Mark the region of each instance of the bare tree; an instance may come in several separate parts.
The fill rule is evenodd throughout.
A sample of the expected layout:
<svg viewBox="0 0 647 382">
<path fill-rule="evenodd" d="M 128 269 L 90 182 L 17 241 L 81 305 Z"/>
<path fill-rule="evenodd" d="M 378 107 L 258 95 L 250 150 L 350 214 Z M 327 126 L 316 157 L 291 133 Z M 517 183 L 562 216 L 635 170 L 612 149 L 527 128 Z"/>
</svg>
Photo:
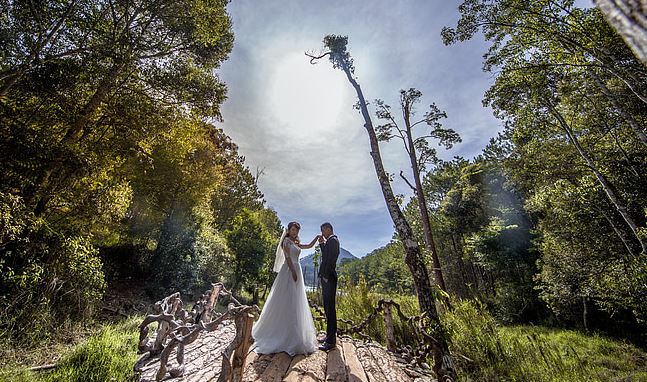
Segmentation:
<svg viewBox="0 0 647 382">
<path fill-rule="evenodd" d="M 420 102 L 422 94 L 419 90 L 411 88 L 400 92 L 400 107 L 404 124 L 403 129 L 399 126 L 391 111 L 391 107 L 378 98 L 375 102 L 377 108 L 376 115 L 379 119 L 387 121 L 384 125 L 376 126 L 378 140 L 388 141 L 395 137 L 401 139 L 409 158 L 414 181 L 414 185 L 409 181 L 401 170 L 400 175 L 415 193 L 421 218 L 425 242 L 432 258 L 435 280 L 440 289 L 447 292 L 428 212 L 427 202 L 422 188 L 421 173 L 429 163 L 438 163 L 436 150 L 429 146 L 428 139 L 437 139 L 439 144 L 449 149 L 456 143 L 461 141 L 460 137 L 453 129 L 444 129 L 439 121 L 446 117 L 446 113 L 438 108 L 435 104 L 431 104 L 429 109 L 419 121 L 412 121 L 416 114 L 415 105 Z M 417 136 L 414 132 L 414 128 L 425 125 L 431 128 L 427 133 Z M 448 298 L 444 303 L 449 304 Z"/>
<path fill-rule="evenodd" d="M 368 134 L 373 162 L 385 201 L 397 233 L 405 249 L 405 261 L 413 277 L 419 303 L 422 312 L 430 322 L 429 327 L 433 328 L 433 349 L 434 365 L 433 369 L 441 382 L 455 381 L 455 373 L 451 356 L 448 348 L 447 335 L 442 325 L 434 300 L 434 293 L 423 258 L 422 252 L 416 240 L 410 225 L 404 215 L 393 192 L 389 178 L 383 165 L 379 148 L 379 142 L 367 107 L 367 103 L 359 84 L 353 76 L 354 71 L 353 60 L 347 50 L 348 37 L 344 36 L 328 35 L 323 40 L 326 52 L 318 55 L 306 53 L 313 63 L 322 58 L 328 57 L 336 69 L 341 69 L 346 75 L 348 80 L 356 91 L 358 99 L 357 107 L 360 111 L 365 121 L 364 126 Z"/>
</svg>

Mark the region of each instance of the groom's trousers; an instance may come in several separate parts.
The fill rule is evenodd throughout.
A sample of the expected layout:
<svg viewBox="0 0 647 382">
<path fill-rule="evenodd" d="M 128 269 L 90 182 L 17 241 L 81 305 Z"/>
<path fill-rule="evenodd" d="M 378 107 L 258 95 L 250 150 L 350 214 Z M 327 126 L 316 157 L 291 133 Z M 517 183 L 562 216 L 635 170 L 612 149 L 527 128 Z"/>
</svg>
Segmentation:
<svg viewBox="0 0 647 382">
<path fill-rule="evenodd" d="M 326 342 L 330 344 L 336 344 L 337 321 L 336 316 L 336 298 L 337 278 L 333 277 L 326 281 L 322 279 L 322 293 L 325 316 L 326 316 Z"/>
</svg>

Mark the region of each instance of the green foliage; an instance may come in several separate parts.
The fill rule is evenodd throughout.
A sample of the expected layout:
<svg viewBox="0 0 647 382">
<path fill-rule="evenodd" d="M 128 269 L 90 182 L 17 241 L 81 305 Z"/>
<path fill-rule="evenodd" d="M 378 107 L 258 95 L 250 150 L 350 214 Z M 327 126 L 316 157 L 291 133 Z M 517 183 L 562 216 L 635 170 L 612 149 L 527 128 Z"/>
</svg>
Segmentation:
<svg viewBox="0 0 647 382">
<path fill-rule="evenodd" d="M 3 308 L 0 312 L 3 321 L 2 332 L 20 334 L 27 341 L 33 340 L 29 333 L 40 331 L 43 337 L 47 337 L 47 326 L 55 320 L 63 320 L 75 316 L 89 317 L 99 301 L 106 286 L 97 250 L 88 237 L 72 234 L 65 235 L 51 231 L 41 220 L 28 213 L 21 199 L 7 194 L 1 194 L 0 205 L 3 223 L 0 264 L 2 271 L 0 278 L 0 301 Z M 37 314 L 40 320 L 30 319 Z"/>
<path fill-rule="evenodd" d="M 375 250 L 360 259 L 353 260 L 342 264 L 339 268 L 340 284 L 349 288 L 354 285 L 360 285 L 364 283 L 372 290 L 379 290 L 385 293 L 404 294 L 414 293 L 413 284 L 411 275 L 407 266 L 404 261 L 404 250 L 402 244 L 398 241 L 394 241 L 381 248 Z"/>
<path fill-rule="evenodd" d="M 134 316 L 118 323 L 105 325 L 98 333 L 92 336 L 63 356 L 62 360 L 58 362 L 57 366 L 53 371 L 31 372 L 21 367 L 7 367 L 0 369 L 0 381 L 12 382 L 27 381 L 47 382 L 52 381 L 93 381 L 100 382 L 113 380 L 118 381 L 136 381 L 132 368 L 137 358 L 137 329 L 142 317 Z"/>
<path fill-rule="evenodd" d="M 634 346 L 598 335 L 588 335 L 572 330 L 551 329 L 537 326 L 499 326 L 485 308 L 477 302 L 464 300 L 453 302 L 453 311 L 444 313 L 443 320 L 451 335 L 452 340 L 451 349 L 455 357 L 461 380 L 474 381 L 596 381 L 641 380 L 647 377 L 647 354 Z"/>
<path fill-rule="evenodd" d="M 234 220 L 230 230 L 224 232 L 234 257 L 233 268 L 233 290 L 243 287 L 254 294 L 254 302 L 258 302 L 258 292 L 260 285 L 268 283 L 269 274 L 274 260 L 273 256 L 276 248 L 276 241 L 280 234 L 280 224 L 274 212 L 270 210 L 262 211 L 251 211 L 245 208 Z"/>
<path fill-rule="evenodd" d="M 644 212 L 647 201 L 647 138 L 644 134 L 646 82 L 647 70 L 604 19 L 598 8 L 579 9 L 571 0 L 528 2 L 518 0 L 466 0 L 460 5 L 461 17 L 455 28 L 445 28 L 442 35 L 446 43 L 464 41 L 481 32 L 491 44 L 484 56 L 484 70 L 494 73 L 495 82 L 486 93 L 484 101 L 504 123 L 504 132 L 485 149 L 484 158 L 498 163 L 531 217 L 535 248 L 539 251 L 538 274 L 535 279 L 542 298 L 563 322 L 633 334 L 644 339 L 645 329 L 637 323 L 645 321 L 645 271 L 647 240 L 641 235 L 647 225 Z M 475 248 L 492 242 L 489 237 L 496 233 L 491 230 L 487 235 L 473 236 L 481 242 Z M 607 319 L 594 319 L 599 310 L 606 312 Z M 504 220 L 502 227 L 511 225 Z"/>
<path fill-rule="evenodd" d="M 409 316 L 418 315 L 420 311 L 416 296 L 411 294 L 377 293 L 367 282 L 361 275 L 356 284 L 348 285 L 342 289 L 342 293 L 337 298 L 337 317 L 343 319 L 350 320 L 356 324 L 358 324 L 368 317 L 373 311 L 379 300 L 383 298 L 387 299 L 391 299 L 400 304 L 403 313 Z M 395 312 L 393 315 L 394 331 L 396 342 L 401 343 L 407 343 L 412 336 L 412 328 L 408 323 L 402 322 Z M 384 321 L 381 314 L 377 314 L 379 315 L 365 328 L 364 333 L 376 340 L 385 344 L 386 340 L 384 332 Z"/>
<path fill-rule="evenodd" d="M 45 338 L 57 319 L 89 318 L 106 288 L 106 277 L 146 279 L 154 296 L 172 289 L 189 295 L 213 281 L 226 281 L 233 274 L 228 266 L 234 256 L 223 234 L 243 208 L 266 211 L 256 181 L 228 135 L 208 121 L 221 122 L 220 107 L 226 96 L 226 88 L 215 72 L 234 46 L 231 21 L 226 11 L 227 1 L 205 1 L 199 0 L 119 3 L 81 0 L 68 4 L 50 0 L 29 6 L 17 1 L 3 1 L 0 31 L 0 162 L 0 304 L 0 334 L 24 338 L 27 332 Z"/>
<path fill-rule="evenodd" d="M 471 162 L 458 157 L 450 162 L 442 162 L 425 175 L 424 184 L 425 197 L 430 201 L 432 224 L 443 270 L 450 295 L 466 297 L 478 297 L 487 302 L 499 319 L 508 322 L 524 322 L 535 320 L 544 315 L 544 309 L 535 290 L 533 277 L 538 271 L 536 265 L 538 254 L 532 247 L 531 220 L 523 207 L 521 198 L 510 185 L 498 162 L 480 157 Z M 413 197 L 406 207 L 405 211 L 419 240 L 423 240 L 423 234 L 417 202 Z"/>
</svg>

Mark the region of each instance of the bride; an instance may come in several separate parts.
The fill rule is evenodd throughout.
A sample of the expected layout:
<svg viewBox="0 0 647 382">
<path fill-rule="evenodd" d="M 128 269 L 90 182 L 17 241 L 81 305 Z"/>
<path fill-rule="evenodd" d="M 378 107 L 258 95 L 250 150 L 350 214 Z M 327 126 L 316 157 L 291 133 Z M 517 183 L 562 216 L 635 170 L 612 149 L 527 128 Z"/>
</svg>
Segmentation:
<svg viewBox="0 0 647 382">
<path fill-rule="evenodd" d="M 313 247 L 319 236 L 306 245 L 300 244 L 298 236 L 300 225 L 296 222 L 290 222 L 287 229 L 283 232 L 277 248 L 273 270 L 278 273 L 271 288 L 270 292 L 257 322 L 253 326 L 252 335 L 255 340 L 255 352 L 262 354 L 285 352 L 292 356 L 296 354 L 308 354 L 314 352 L 318 346 L 313 318 L 307 300 L 301 267 L 298 260 L 301 249 L 308 249 Z"/>
</svg>

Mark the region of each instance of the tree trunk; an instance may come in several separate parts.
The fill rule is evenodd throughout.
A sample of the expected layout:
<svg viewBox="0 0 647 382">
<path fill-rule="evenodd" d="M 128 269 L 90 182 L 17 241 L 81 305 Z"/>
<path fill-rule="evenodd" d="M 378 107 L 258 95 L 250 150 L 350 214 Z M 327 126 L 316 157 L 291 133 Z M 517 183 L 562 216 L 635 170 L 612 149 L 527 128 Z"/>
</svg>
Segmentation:
<svg viewBox="0 0 647 382">
<path fill-rule="evenodd" d="M 588 313 L 587 298 L 586 296 L 582 296 L 583 311 L 582 316 L 583 322 L 583 326 L 586 332 L 587 330 L 588 332 Z"/>
<path fill-rule="evenodd" d="M 622 37 L 638 58 L 647 66 L 647 2 L 644 0 L 595 0 L 595 2 L 604 15 L 607 21 Z"/>
<path fill-rule="evenodd" d="M 612 228 L 625 247 L 629 255 L 633 257 L 635 254 L 632 248 L 632 243 L 627 238 L 624 232 L 616 226 L 611 217 L 601 208 L 596 208 L 601 215 L 605 218 Z"/>
<path fill-rule="evenodd" d="M 420 172 L 414 143 L 412 135 L 412 130 L 410 120 L 410 112 L 409 105 L 404 105 L 403 108 L 407 139 L 409 148 L 408 152 L 415 183 L 415 188 L 418 205 L 420 211 L 423 229 L 426 244 L 432 256 L 434 274 L 436 283 L 442 291 L 447 292 L 436 246 L 430 222 L 425 195 L 424 194 L 420 177 Z M 442 300 L 449 307 L 449 301 L 447 297 Z"/>
<path fill-rule="evenodd" d="M 412 275 L 421 311 L 432 321 L 432 327 L 436 327 L 435 337 L 438 342 L 434 343 L 432 351 L 434 359 L 434 365 L 433 369 L 440 381 L 455 381 L 455 373 L 446 338 L 446 333 L 441 323 L 434 301 L 432 288 L 420 249 L 410 226 L 401 210 L 395 197 L 383 165 L 378 142 L 362 90 L 352 75 L 349 68 L 342 59 L 342 68 L 358 96 L 360 110 L 365 122 L 364 126 L 368 134 L 373 162 L 385 201 L 396 230 L 405 250 L 405 261 Z"/>
<path fill-rule="evenodd" d="M 594 175 L 605 192 L 611 202 L 615 207 L 631 230 L 640 244 L 644 253 L 647 253 L 647 238 L 641 237 L 638 225 L 630 214 L 626 206 L 615 193 L 611 184 L 601 172 L 597 168 L 592 159 L 580 144 L 577 138 L 573 133 L 567 122 L 561 114 L 550 101 L 547 101 L 549 109 L 558 121 L 561 127 L 567 135 L 569 139 Z"/>
<path fill-rule="evenodd" d="M 453 252 L 456 257 L 458 268 L 458 273 L 460 276 L 461 282 L 464 289 L 461 294 L 465 297 L 469 296 L 470 291 L 467 286 L 466 277 L 466 273 L 465 264 L 462 257 L 462 251 L 459 251 L 456 242 L 455 236 L 451 233 L 450 236 L 452 244 Z"/>
</svg>

